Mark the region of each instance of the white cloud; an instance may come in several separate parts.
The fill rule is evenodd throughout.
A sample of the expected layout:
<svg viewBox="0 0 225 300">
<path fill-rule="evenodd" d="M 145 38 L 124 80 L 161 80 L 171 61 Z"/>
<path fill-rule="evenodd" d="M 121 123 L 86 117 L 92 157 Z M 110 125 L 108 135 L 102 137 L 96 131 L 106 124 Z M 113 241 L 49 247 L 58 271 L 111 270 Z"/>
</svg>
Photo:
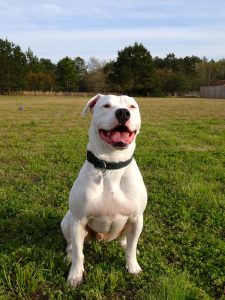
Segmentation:
<svg viewBox="0 0 225 300">
<path fill-rule="evenodd" d="M 58 31 L 51 30 L 44 31 L 40 30 L 12 33 L 8 34 L 8 38 L 22 46 L 24 51 L 30 46 L 33 51 L 40 57 L 47 57 L 57 61 L 67 55 L 73 57 L 80 56 L 86 59 L 91 56 L 96 56 L 103 59 L 115 58 L 117 55 L 117 51 L 122 49 L 126 46 L 133 44 L 135 42 L 142 42 L 149 50 L 153 56 L 164 56 L 170 52 L 174 52 L 178 56 L 193 55 L 197 55 L 201 57 L 206 56 L 220 58 L 224 57 L 223 50 L 225 47 L 225 41 L 220 41 L 220 48 L 217 44 L 217 40 L 223 35 L 223 30 L 218 28 L 216 31 L 202 28 L 197 29 L 193 28 L 177 28 L 158 27 L 154 28 L 129 29 L 115 30 L 82 30 Z M 23 36 L 23 42 L 21 45 L 21 36 Z"/>
<path fill-rule="evenodd" d="M 191 24 L 192 20 L 197 24 L 201 23 L 202 19 L 207 20 L 214 20 L 217 22 L 225 22 L 218 19 L 225 16 L 225 3 L 220 0 L 208 1 L 210 0 L 201 0 L 197 1 L 193 0 L 188 1 L 176 0 L 139 0 L 141 1 L 131 0 L 116 1 L 112 0 L 84 0 L 80 1 L 76 0 L 40 0 L 32 1 L 28 0 L 12 1 L 7 2 L 0 0 L 0 27 L 7 28 L 22 29 L 23 24 L 28 24 L 32 27 L 37 27 L 46 29 L 53 28 L 84 28 L 102 26 L 110 28 L 114 26 L 123 27 L 132 27 L 135 21 L 135 26 L 142 27 L 143 22 L 149 23 L 154 21 L 159 26 L 165 19 L 165 22 L 177 23 L 181 24 L 184 22 Z"/>
<path fill-rule="evenodd" d="M 149 49 L 153 56 L 163 56 L 172 51 L 178 56 L 192 55 L 205 56 L 217 58 L 224 57 L 225 41 L 224 35 L 225 27 L 225 1 L 219 0 L 212 1 L 208 0 L 192 0 L 188 1 L 182 0 L 125 0 L 121 1 L 109 0 L 38 0 L 34 1 L 26 0 L 13 0 L 8 1 L 0 0 L 0 38 L 7 38 L 11 41 L 21 46 L 23 50 L 27 50 L 28 46 L 40 57 L 48 57 L 56 61 L 67 55 L 74 57 L 78 55 L 87 58 L 94 55 L 100 58 L 116 58 L 117 51 L 135 42 L 141 42 Z"/>
<path fill-rule="evenodd" d="M 61 15 L 66 13 L 66 11 L 61 7 L 55 4 L 48 3 L 44 3 L 40 5 L 40 9 L 44 12 L 48 14 Z"/>
</svg>

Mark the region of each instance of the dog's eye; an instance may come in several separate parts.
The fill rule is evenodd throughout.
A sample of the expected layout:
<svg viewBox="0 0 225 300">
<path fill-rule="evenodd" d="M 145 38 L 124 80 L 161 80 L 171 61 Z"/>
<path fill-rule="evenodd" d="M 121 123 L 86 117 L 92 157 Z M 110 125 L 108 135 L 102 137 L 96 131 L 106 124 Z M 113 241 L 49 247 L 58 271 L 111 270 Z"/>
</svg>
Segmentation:
<svg viewBox="0 0 225 300">
<path fill-rule="evenodd" d="M 129 108 L 131 109 L 135 109 L 137 107 L 135 105 L 131 105 Z"/>
<path fill-rule="evenodd" d="M 102 107 L 106 108 L 110 108 L 112 106 L 110 104 L 106 104 Z"/>
</svg>

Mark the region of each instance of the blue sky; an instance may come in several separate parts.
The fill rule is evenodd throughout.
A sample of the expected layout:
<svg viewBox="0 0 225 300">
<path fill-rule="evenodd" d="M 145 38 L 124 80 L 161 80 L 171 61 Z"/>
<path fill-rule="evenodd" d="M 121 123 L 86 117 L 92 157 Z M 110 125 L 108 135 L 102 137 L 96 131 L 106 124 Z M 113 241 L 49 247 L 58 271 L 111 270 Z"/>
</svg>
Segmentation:
<svg viewBox="0 0 225 300">
<path fill-rule="evenodd" d="M 174 52 L 176 56 L 181 57 L 195 55 L 202 57 L 218 59 L 225 58 L 225 0 L 185 0 L 122 0 L 118 1 L 106 0 L 29 0 L 0 0 L 0 38 L 9 40 L 21 46 L 24 52 L 29 46 L 39 58 L 43 57 L 51 59 L 55 62 L 66 56 L 74 57 L 80 56 L 87 60 L 90 56 L 94 56 L 100 59 L 116 59 L 118 51 L 135 42 L 143 43 L 153 56 L 165 57 L 169 53 Z"/>
</svg>

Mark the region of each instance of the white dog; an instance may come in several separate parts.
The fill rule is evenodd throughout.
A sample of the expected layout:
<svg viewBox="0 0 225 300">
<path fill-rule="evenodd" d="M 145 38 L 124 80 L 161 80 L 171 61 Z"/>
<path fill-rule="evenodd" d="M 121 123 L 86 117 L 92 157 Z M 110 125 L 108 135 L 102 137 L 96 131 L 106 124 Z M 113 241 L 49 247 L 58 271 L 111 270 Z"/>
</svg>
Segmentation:
<svg viewBox="0 0 225 300">
<path fill-rule="evenodd" d="M 89 109 L 94 113 L 89 131 L 89 142 L 87 148 L 87 158 L 71 190 L 69 198 L 69 209 L 62 221 L 61 226 L 64 235 L 68 243 L 67 251 L 68 256 L 72 257 L 72 265 L 68 277 L 68 282 L 74 287 L 81 283 L 84 270 L 84 262 L 83 247 L 84 241 L 93 239 L 110 241 L 119 237 L 121 245 L 126 249 L 126 267 L 129 272 L 135 274 L 139 273 L 141 269 L 137 261 L 136 254 L 137 243 L 143 227 L 143 214 L 147 201 L 147 195 L 144 183 L 140 172 L 134 158 L 132 156 L 135 149 L 135 139 L 140 130 L 141 120 L 138 105 L 133 98 L 126 96 L 117 96 L 111 95 L 105 96 L 99 94 L 89 100 L 84 109 L 83 114 L 86 114 Z"/>
</svg>

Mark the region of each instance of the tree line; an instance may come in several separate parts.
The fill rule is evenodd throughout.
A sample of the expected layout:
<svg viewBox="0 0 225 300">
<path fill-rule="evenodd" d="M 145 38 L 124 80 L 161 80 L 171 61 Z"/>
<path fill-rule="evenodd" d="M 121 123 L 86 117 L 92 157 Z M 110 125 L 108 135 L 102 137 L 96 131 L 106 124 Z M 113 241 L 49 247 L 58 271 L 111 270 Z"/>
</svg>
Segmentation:
<svg viewBox="0 0 225 300">
<path fill-rule="evenodd" d="M 87 61 L 80 57 L 71 58 L 66 56 L 60 60 L 55 64 L 48 58 L 39 58 L 34 54 L 30 48 L 25 52 L 21 50 L 20 46 L 6 40 L 0 39 L 0 93 L 2 94 L 25 90 L 30 91 L 52 91 L 75 92 L 110 92 L 134 95 L 153 96 L 161 96 L 177 94 L 184 94 L 191 91 L 198 91 L 201 86 L 209 85 L 213 81 L 225 79 L 225 58 L 218 61 L 210 60 L 209 62 L 205 57 L 201 58 L 194 56 L 187 56 L 183 58 L 176 57 L 174 53 L 168 54 L 165 58 L 153 57 L 148 50 L 141 44 L 136 43 L 119 51 L 116 59 L 109 61 L 100 60 L 94 57 L 91 58 Z"/>
</svg>

